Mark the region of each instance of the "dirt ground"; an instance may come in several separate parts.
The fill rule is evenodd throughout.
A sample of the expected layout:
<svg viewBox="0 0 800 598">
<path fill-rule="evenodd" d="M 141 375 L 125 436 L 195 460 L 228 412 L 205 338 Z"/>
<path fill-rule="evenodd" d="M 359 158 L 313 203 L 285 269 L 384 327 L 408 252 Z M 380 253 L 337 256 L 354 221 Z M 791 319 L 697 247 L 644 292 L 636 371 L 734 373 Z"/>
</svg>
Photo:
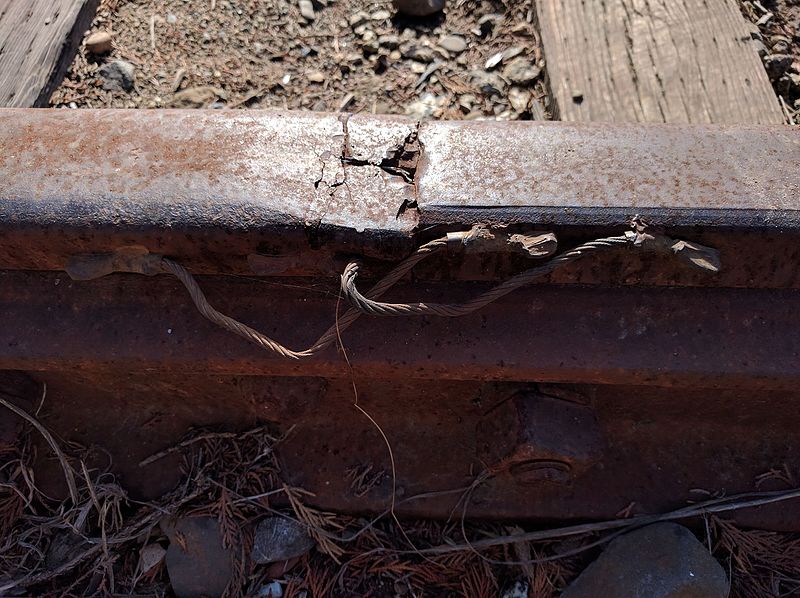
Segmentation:
<svg viewBox="0 0 800 598">
<path fill-rule="evenodd" d="M 301 16 L 298 3 L 285 0 L 206 0 L 199 2 L 184 0 L 103 0 L 91 31 L 110 31 L 115 49 L 108 56 L 94 57 L 83 46 L 61 88 L 52 97 L 52 106 L 136 108 L 175 107 L 241 107 L 404 114 L 447 119 L 495 118 L 500 119 L 547 119 L 547 98 L 542 77 L 543 57 L 535 28 L 533 2 L 452 1 L 443 15 L 417 19 L 397 17 L 389 1 L 316 0 L 313 21 Z M 103 63 L 122 58 L 136 66 L 135 87 L 129 92 L 104 90 L 98 72 Z"/>
<path fill-rule="evenodd" d="M 112 35 L 113 51 L 95 56 L 82 47 L 61 87 L 52 95 L 52 107 L 158 108 L 163 107 L 293 109 L 403 114 L 419 118 L 527 120 L 550 119 L 549 100 L 544 79 L 544 58 L 535 24 L 533 0 L 461 0 L 449 3 L 444 13 L 426 19 L 397 16 L 388 0 L 313 0 L 313 13 L 303 16 L 295 0 L 103 0 L 90 32 L 105 31 Z M 800 3 L 796 0 L 741 0 L 742 13 L 752 24 L 752 33 L 789 124 L 800 123 Z M 131 90 L 105 90 L 99 69 L 116 59 L 128 62 L 135 68 L 135 83 Z"/>
</svg>

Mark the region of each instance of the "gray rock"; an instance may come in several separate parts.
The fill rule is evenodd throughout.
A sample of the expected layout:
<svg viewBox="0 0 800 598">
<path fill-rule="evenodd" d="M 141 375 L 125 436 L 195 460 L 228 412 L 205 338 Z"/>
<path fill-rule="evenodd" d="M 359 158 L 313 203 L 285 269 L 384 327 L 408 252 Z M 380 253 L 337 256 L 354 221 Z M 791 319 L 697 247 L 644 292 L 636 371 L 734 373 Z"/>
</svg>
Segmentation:
<svg viewBox="0 0 800 598">
<path fill-rule="evenodd" d="M 431 48 L 423 46 L 412 46 L 402 52 L 402 57 L 419 62 L 430 63 L 434 61 L 435 57 L 433 50 Z"/>
<path fill-rule="evenodd" d="M 442 11 L 445 5 L 445 0 L 393 0 L 393 4 L 399 13 L 410 16 L 420 17 L 429 16 Z"/>
<path fill-rule="evenodd" d="M 435 116 L 446 106 L 447 101 L 447 97 L 438 97 L 431 93 L 425 93 L 416 101 L 412 102 L 406 106 L 405 114 L 419 120 L 428 119 Z"/>
<path fill-rule="evenodd" d="M 222 596 L 233 574 L 233 554 L 222 546 L 222 538 L 217 519 L 212 517 L 193 517 L 170 521 L 162 522 L 161 526 L 170 541 L 165 558 L 168 574 L 174 594 L 179 598 L 194 598 L 200 596 Z"/>
<path fill-rule="evenodd" d="M 140 552 L 140 566 L 142 574 L 146 574 L 160 564 L 164 559 L 166 554 L 166 550 L 158 544 L 154 543 L 155 544 L 149 544 L 143 547 Z"/>
<path fill-rule="evenodd" d="M 762 59 L 767 72 L 771 78 L 778 78 L 783 75 L 793 62 L 793 56 L 789 54 L 771 54 L 766 56 Z"/>
<path fill-rule="evenodd" d="M 456 54 L 463 52 L 467 49 L 467 43 L 464 37 L 459 35 L 452 34 L 444 36 L 439 42 L 438 45 L 445 50 L 451 53 Z"/>
<path fill-rule="evenodd" d="M 369 15 L 362 11 L 353 14 L 348 18 L 348 22 L 351 27 L 355 28 L 366 23 L 369 19 Z"/>
<path fill-rule="evenodd" d="M 502 59 L 506 62 L 518 56 L 524 52 L 524 47 L 520 46 L 512 46 L 502 52 Z"/>
<path fill-rule="evenodd" d="M 256 529 L 251 557 L 255 563 L 262 564 L 283 561 L 303 555 L 313 548 L 315 544 L 314 540 L 309 536 L 305 527 L 296 521 L 280 517 L 269 517 L 261 521 Z"/>
<path fill-rule="evenodd" d="M 388 10 L 380 9 L 371 14 L 370 18 L 374 21 L 383 21 L 387 20 L 391 18 L 391 14 Z"/>
<path fill-rule="evenodd" d="M 99 69 L 99 73 L 103 80 L 103 89 L 117 91 L 128 91 L 133 90 L 135 69 L 134 65 L 126 61 L 120 60 L 115 60 L 104 65 Z"/>
<path fill-rule="evenodd" d="M 629 533 L 611 542 L 601 555 L 562 593 L 561 598 L 593 598 L 601 596 L 611 598 L 727 598 L 729 591 L 729 583 L 723 568 L 688 529 L 673 523 L 658 523 Z"/>
<path fill-rule="evenodd" d="M 471 94 L 464 94 L 458 97 L 458 106 L 461 108 L 462 112 L 466 114 L 470 113 L 477 102 L 477 98 Z"/>
<path fill-rule="evenodd" d="M 300 12 L 301 16 L 305 19 L 309 21 L 313 21 L 316 17 L 312 1 L 310 0 L 299 0 L 298 5 Z"/>
<path fill-rule="evenodd" d="M 503 76 L 513 83 L 520 85 L 526 85 L 531 83 L 538 77 L 541 72 L 540 68 L 525 58 L 520 57 L 512 60 L 503 68 Z"/>
<path fill-rule="evenodd" d="M 511 106 L 516 112 L 521 113 L 527 111 L 531 98 L 531 92 L 525 89 L 517 87 L 512 87 L 508 93 L 508 99 Z"/>
<path fill-rule="evenodd" d="M 471 72 L 471 80 L 474 86 L 483 94 L 488 96 L 497 95 L 501 95 L 504 91 L 506 87 L 505 80 L 496 73 L 479 70 Z"/>
<path fill-rule="evenodd" d="M 283 594 L 283 588 L 281 584 L 277 581 L 273 581 L 261 587 L 257 595 L 260 598 L 282 598 Z"/>
</svg>

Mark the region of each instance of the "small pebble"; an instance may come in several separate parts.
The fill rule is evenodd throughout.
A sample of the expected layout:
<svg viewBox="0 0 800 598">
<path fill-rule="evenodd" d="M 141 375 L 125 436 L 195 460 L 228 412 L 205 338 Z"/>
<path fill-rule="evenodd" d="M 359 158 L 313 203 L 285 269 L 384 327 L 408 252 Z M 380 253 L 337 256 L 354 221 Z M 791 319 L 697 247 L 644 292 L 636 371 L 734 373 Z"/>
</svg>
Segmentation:
<svg viewBox="0 0 800 598">
<path fill-rule="evenodd" d="M 166 20 L 168 24 L 176 24 L 178 19 L 176 15 L 172 14 L 168 14 Z"/>
<path fill-rule="evenodd" d="M 412 102 L 408 104 L 405 111 L 406 115 L 419 119 L 423 119 L 430 118 L 437 115 L 447 104 L 447 97 L 438 97 L 429 92 L 421 96 L 419 100 Z"/>
<path fill-rule="evenodd" d="M 258 598 L 282 598 L 283 594 L 283 589 L 280 583 L 276 581 L 274 581 L 261 587 L 258 594 Z"/>
<path fill-rule="evenodd" d="M 315 13 L 312 1 L 310 0 L 299 0 L 298 5 L 300 12 L 301 16 L 305 19 L 312 22 L 315 18 Z"/>
<path fill-rule="evenodd" d="M 107 31 L 98 31 L 89 35 L 86 39 L 84 44 L 88 52 L 95 55 L 104 54 L 110 52 L 113 48 L 112 37 Z"/>
<path fill-rule="evenodd" d="M 158 565 L 163 561 L 167 551 L 160 544 L 150 544 L 143 547 L 140 552 L 140 561 L 141 573 L 145 574 Z"/>
<path fill-rule="evenodd" d="M 389 34 L 378 36 L 378 41 L 379 45 L 386 48 L 390 50 L 394 50 L 399 47 L 400 43 L 399 37 L 397 35 Z"/>
<path fill-rule="evenodd" d="M 473 85 L 483 94 L 488 96 L 501 95 L 505 90 L 507 84 L 501 76 L 496 73 L 479 70 L 470 73 Z"/>
<path fill-rule="evenodd" d="M 307 76 L 307 81 L 314 83 L 321 83 L 325 81 L 325 74 L 320 71 L 311 71 Z"/>
<path fill-rule="evenodd" d="M 225 93 L 223 90 L 209 86 L 200 86 L 196 87 L 190 87 L 176 92 L 169 103 L 170 107 L 175 108 L 204 108 L 215 102 L 219 99 L 225 99 Z M 161 99 L 157 98 L 160 104 Z"/>
<path fill-rule="evenodd" d="M 357 27 L 365 23 L 369 20 L 369 16 L 364 12 L 360 11 L 360 12 L 355 13 L 348 18 L 348 24 L 353 28 Z"/>
<path fill-rule="evenodd" d="M 528 108 L 531 98 L 531 94 L 528 90 L 517 87 L 512 87 L 508 93 L 508 99 L 511 106 L 517 113 L 525 112 Z"/>
<path fill-rule="evenodd" d="M 541 72 L 540 68 L 524 58 L 515 58 L 504 67 L 503 72 L 503 76 L 513 83 L 521 85 L 526 85 L 531 83 L 538 77 Z"/>
<path fill-rule="evenodd" d="M 518 56 L 524 52 L 524 48 L 521 46 L 513 46 L 503 51 L 502 55 L 502 59 L 504 62 L 509 61 L 514 58 Z"/>
<path fill-rule="evenodd" d="M 486 70 L 491 70 L 496 67 L 502 62 L 503 58 L 503 52 L 497 52 L 489 57 L 486 61 L 484 66 Z"/>
<path fill-rule="evenodd" d="M 125 91 L 129 91 L 133 89 L 135 68 L 131 63 L 121 60 L 116 60 L 102 66 L 99 70 L 99 74 L 103 79 L 103 88 L 107 90 Z"/>
<path fill-rule="evenodd" d="M 383 21 L 387 20 L 391 17 L 391 13 L 387 10 L 384 9 L 373 12 L 370 18 L 374 21 Z"/>
<path fill-rule="evenodd" d="M 763 59 L 770 53 L 768 48 L 762 41 L 757 39 L 753 39 L 752 42 L 753 46 L 760 57 Z"/>
<path fill-rule="evenodd" d="M 371 56 L 375 55 L 380 51 L 380 46 L 377 40 L 373 39 L 366 42 L 362 45 L 362 49 L 365 54 Z"/>
<path fill-rule="evenodd" d="M 435 57 L 432 48 L 421 46 L 412 46 L 402 53 L 404 58 L 410 59 L 418 62 L 429 63 L 434 61 Z"/>
<path fill-rule="evenodd" d="M 456 54 L 463 52 L 467 49 L 467 43 L 464 37 L 452 34 L 444 37 L 439 41 L 438 45 L 442 48 L 451 53 Z"/>
<path fill-rule="evenodd" d="M 474 95 L 470 94 L 464 94 L 459 97 L 458 101 L 458 105 L 461 109 L 464 114 L 467 114 L 471 112 L 477 100 Z"/>
<path fill-rule="evenodd" d="M 772 52 L 776 54 L 784 54 L 789 52 L 790 48 L 790 43 L 788 39 L 784 38 L 782 39 L 778 39 L 773 42 L 772 48 Z"/>
</svg>

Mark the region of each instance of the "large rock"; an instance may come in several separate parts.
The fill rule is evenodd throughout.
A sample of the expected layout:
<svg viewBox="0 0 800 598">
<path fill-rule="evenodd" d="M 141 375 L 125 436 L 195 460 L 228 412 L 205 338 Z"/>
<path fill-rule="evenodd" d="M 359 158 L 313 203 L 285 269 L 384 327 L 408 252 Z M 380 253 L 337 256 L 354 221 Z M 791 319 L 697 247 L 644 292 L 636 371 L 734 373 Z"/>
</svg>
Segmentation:
<svg viewBox="0 0 800 598">
<path fill-rule="evenodd" d="M 658 523 L 629 533 L 611 542 L 601 555 L 562 593 L 562 598 L 723 598 L 728 596 L 729 584 L 725 571 L 688 529 L 674 523 Z"/>
<path fill-rule="evenodd" d="M 233 554 L 222 546 L 222 537 L 217 519 L 212 517 L 188 517 L 172 521 L 162 522 L 161 527 L 170 540 L 165 559 L 170 582 L 174 593 L 178 598 L 217 597 L 223 594 L 233 574 Z"/>
</svg>

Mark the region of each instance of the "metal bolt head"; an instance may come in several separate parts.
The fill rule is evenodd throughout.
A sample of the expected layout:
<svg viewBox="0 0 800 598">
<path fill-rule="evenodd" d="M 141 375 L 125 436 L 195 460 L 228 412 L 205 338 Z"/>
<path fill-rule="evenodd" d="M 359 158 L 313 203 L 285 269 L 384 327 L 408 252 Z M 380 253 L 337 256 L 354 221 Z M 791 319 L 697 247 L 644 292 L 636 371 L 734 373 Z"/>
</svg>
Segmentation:
<svg viewBox="0 0 800 598">
<path fill-rule="evenodd" d="M 478 426 L 478 455 L 485 465 L 495 471 L 508 471 L 519 483 L 535 483 L 542 482 L 565 483 L 580 475 L 595 463 L 602 455 L 603 443 L 598 424 L 591 408 L 587 406 L 531 391 L 517 393 L 484 416 Z"/>
</svg>

